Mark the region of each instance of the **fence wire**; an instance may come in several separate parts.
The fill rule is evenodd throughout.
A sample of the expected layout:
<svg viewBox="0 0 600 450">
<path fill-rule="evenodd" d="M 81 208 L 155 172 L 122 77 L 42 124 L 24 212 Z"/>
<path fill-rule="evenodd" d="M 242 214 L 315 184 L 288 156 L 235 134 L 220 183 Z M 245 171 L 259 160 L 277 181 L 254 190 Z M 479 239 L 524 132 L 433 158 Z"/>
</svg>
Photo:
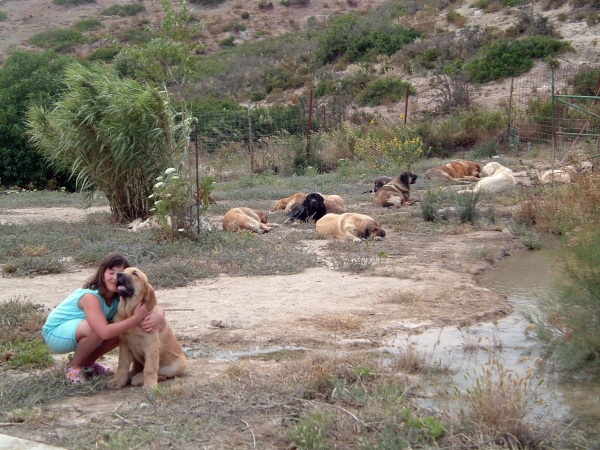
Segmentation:
<svg viewBox="0 0 600 450">
<path fill-rule="evenodd" d="M 600 66 L 580 65 L 555 68 L 538 68 L 519 78 L 513 80 L 510 98 L 509 139 L 523 147 L 523 144 L 550 144 L 558 154 L 565 154 L 577 148 L 585 147 L 588 153 L 599 153 L 598 149 L 600 134 Z"/>
</svg>

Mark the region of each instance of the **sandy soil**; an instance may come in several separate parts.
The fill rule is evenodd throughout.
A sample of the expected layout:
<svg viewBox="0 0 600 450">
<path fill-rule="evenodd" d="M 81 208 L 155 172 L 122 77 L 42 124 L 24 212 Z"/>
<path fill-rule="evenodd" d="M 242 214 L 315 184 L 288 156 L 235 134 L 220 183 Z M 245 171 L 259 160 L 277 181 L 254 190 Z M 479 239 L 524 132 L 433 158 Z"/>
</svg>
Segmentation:
<svg viewBox="0 0 600 450">
<path fill-rule="evenodd" d="M 216 279 L 199 280 L 194 285 L 183 288 L 157 290 L 158 301 L 166 310 L 171 325 L 182 342 L 191 348 L 197 343 L 215 350 L 246 350 L 258 347 L 279 347 L 290 346 L 314 348 L 363 347 L 377 347 L 387 338 L 404 331 L 416 331 L 433 326 L 464 324 L 492 320 L 510 313 L 511 309 L 504 298 L 477 285 L 476 274 L 493 267 L 493 261 L 508 255 L 518 247 L 517 239 L 510 234 L 497 231 L 473 231 L 462 234 L 436 235 L 402 234 L 389 231 L 386 240 L 398 241 L 398 254 L 392 254 L 367 275 L 349 274 L 324 266 L 293 275 L 250 277 L 236 277 L 222 276 Z M 51 310 L 88 276 L 89 270 L 75 268 L 69 273 L 28 278 L 0 278 L 0 302 L 16 298 L 32 300 Z M 47 208 L 42 212 L 45 219 L 79 220 L 87 214 L 103 209 L 84 210 L 73 208 Z M 21 222 L 29 217 L 26 210 L 8 210 L 1 217 L 2 221 Z M 324 248 L 327 239 L 304 241 L 308 249 L 323 257 L 327 256 Z M 475 250 L 484 248 L 490 256 L 485 259 L 474 256 Z M 277 239 L 276 234 L 291 232 L 282 228 L 269 234 L 269 239 Z M 393 300 L 402 294 L 411 292 L 403 300 Z"/>
<path fill-rule="evenodd" d="M 190 365 L 182 378 L 185 383 L 205 383 L 223 375 L 236 356 L 287 348 L 350 350 L 378 348 L 400 336 L 419 332 L 431 327 L 458 326 L 493 321 L 512 313 L 512 308 L 504 297 L 477 285 L 477 274 L 493 268 L 494 262 L 518 250 L 520 243 L 512 234 L 499 231 L 475 231 L 467 229 L 462 234 L 400 233 L 388 228 L 386 248 L 391 244 L 398 250 L 365 276 L 336 271 L 328 266 L 310 269 L 295 275 L 240 277 L 221 276 L 215 279 L 198 280 L 195 284 L 182 288 L 157 290 L 158 302 L 165 310 L 172 328 L 189 355 Z M 0 301 L 19 299 L 41 304 L 50 311 L 91 274 L 89 269 L 74 268 L 68 273 L 27 278 L 0 277 Z M 120 391 L 103 391 L 95 395 L 93 403 L 86 397 L 69 397 L 48 406 L 48 410 L 58 414 L 52 432 L 53 436 L 67 435 L 68 427 L 110 416 L 125 402 L 140 401 L 141 389 L 128 387 Z M 101 209 L 86 210 L 60 207 L 43 209 L 43 218 L 75 221 Z M 44 442 L 48 439 L 43 428 L 20 426 L 3 431 L 12 435 Z M 32 210 L 3 210 L 2 221 L 25 223 L 35 217 Z M 303 242 L 318 255 L 326 257 L 326 239 Z M 255 371 L 278 370 L 275 362 L 249 361 Z M 281 227 L 257 239 L 277 239 L 292 229 Z M 116 367 L 117 351 L 105 356 L 104 362 Z M 66 356 L 56 355 L 57 364 L 64 364 Z M 482 248 L 487 252 L 485 259 L 475 255 Z M 407 214 L 410 210 L 404 209 L 399 214 Z M 215 223 L 221 218 L 213 217 Z"/>
</svg>

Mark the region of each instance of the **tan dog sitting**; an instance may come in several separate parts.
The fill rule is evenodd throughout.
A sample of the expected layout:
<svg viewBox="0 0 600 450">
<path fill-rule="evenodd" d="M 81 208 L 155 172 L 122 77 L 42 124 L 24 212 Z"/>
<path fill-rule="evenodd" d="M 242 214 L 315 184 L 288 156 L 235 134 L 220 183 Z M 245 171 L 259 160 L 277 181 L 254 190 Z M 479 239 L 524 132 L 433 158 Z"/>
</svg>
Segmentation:
<svg viewBox="0 0 600 450">
<path fill-rule="evenodd" d="M 268 223 L 267 212 L 263 210 L 256 210 L 245 207 L 238 207 L 229 210 L 225 215 L 222 224 L 223 230 L 234 232 L 245 230 L 251 231 L 260 234 L 271 231 L 279 224 Z"/>
<path fill-rule="evenodd" d="M 378 222 L 369 216 L 356 213 L 333 214 L 329 213 L 324 216 L 316 222 L 316 228 L 317 232 L 323 235 L 330 236 L 340 239 L 350 239 L 356 242 L 361 242 L 361 239 L 365 239 L 374 238 L 374 240 L 379 240 L 385 237 L 386 232 L 381 227 Z"/>
<path fill-rule="evenodd" d="M 415 183 L 418 176 L 407 171 L 405 171 L 390 182 L 381 187 L 375 194 L 373 200 L 373 205 L 381 207 L 399 207 L 408 203 L 409 201 L 411 184 Z"/>
<path fill-rule="evenodd" d="M 466 160 L 456 160 L 442 166 L 430 169 L 425 172 L 424 177 L 429 180 L 440 179 L 459 182 L 480 181 L 481 167 L 479 164 Z"/>
<path fill-rule="evenodd" d="M 165 318 L 160 325 L 158 330 L 152 333 L 145 333 L 138 324 L 119 335 L 119 358 L 117 371 L 113 379 L 109 381 L 107 387 L 111 389 L 120 389 L 130 382 L 134 386 L 143 386 L 146 391 L 157 386 L 157 381 L 181 375 L 187 366 L 187 358 Z M 117 288 L 120 296 L 118 310 L 114 320 L 118 322 L 132 316 L 135 308 L 139 303 L 144 301 L 150 311 L 156 306 L 157 302 L 154 290 L 148 282 L 146 275 L 140 270 L 134 267 L 130 267 L 117 274 Z"/>
<path fill-rule="evenodd" d="M 289 197 L 278 200 L 275 205 L 273 211 L 283 210 L 289 212 L 296 206 L 303 203 L 308 194 L 300 192 Z M 340 214 L 345 212 L 345 207 L 344 200 L 338 195 L 322 195 L 328 213 L 333 213 Z"/>
</svg>

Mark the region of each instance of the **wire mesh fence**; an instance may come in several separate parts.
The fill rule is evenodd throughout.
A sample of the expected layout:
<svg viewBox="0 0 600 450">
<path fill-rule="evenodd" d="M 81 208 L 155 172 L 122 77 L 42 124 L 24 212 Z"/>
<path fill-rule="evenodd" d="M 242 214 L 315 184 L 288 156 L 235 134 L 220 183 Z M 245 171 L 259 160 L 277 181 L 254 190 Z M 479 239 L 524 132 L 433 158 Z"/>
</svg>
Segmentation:
<svg viewBox="0 0 600 450">
<path fill-rule="evenodd" d="M 558 158 L 577 149 L 584 149 L 588 154 L 599 153 L 600 135 L 600 66 L 581 65 L 555 68 L 539 68 L 531 71 L 526 75 L 514 80 L 511 85 L 508 139 L 513 146 L 540 144 L 551 145 Z"/>
</svg>

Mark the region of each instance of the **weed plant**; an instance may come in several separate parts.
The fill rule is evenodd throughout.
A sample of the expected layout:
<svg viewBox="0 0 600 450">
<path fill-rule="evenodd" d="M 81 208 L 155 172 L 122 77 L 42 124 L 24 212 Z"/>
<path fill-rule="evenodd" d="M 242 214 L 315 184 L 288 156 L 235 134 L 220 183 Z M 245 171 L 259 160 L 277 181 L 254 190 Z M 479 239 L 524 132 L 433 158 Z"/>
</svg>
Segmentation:
<svg viewBox="0 0 600 450">
<path fill-rule="evenodd" d="M 86 38 L 82 33 L 73 29 L 56 29 L 37 33 L 29 40 L 32 44 L 41 48 L 50 49 L 58 53 L 68 53 L 73 51 L 76 44 L 86 43 Z"/>
<path fill-rule="evenodd" d="M 2 22 L 6 20 L 7 19 L 7 15 L 5 11 L 0 10 L 0 22 Z"/>
<path fill-rule="evenodd" d="M 145 11 L 145 5 L 138 3 L 133 3 L 129 4 L 122 5 L 118 4 L 114 4 L 100 12 L 100 15 L 117 15 L 123 17 L 129 16 L 133 16 L 141 12 Z"/>
<path fill-rule="evenodd" d="M 474 223 L 477 216 L 477 204 L 480 199 L 480 192 L 468 191 L 460 194 L 456 194 L 455 198 L 456 204 L 457 213 L 460 223 Z"/>
<path fill-rule="evenodd" d="M 90 18 L 79 21 L 73 27 L 76 31 L 83 32 L 95 31 L 102 28 L 102 23 L 97 19 L 93 18 Z"/>
</svg>

